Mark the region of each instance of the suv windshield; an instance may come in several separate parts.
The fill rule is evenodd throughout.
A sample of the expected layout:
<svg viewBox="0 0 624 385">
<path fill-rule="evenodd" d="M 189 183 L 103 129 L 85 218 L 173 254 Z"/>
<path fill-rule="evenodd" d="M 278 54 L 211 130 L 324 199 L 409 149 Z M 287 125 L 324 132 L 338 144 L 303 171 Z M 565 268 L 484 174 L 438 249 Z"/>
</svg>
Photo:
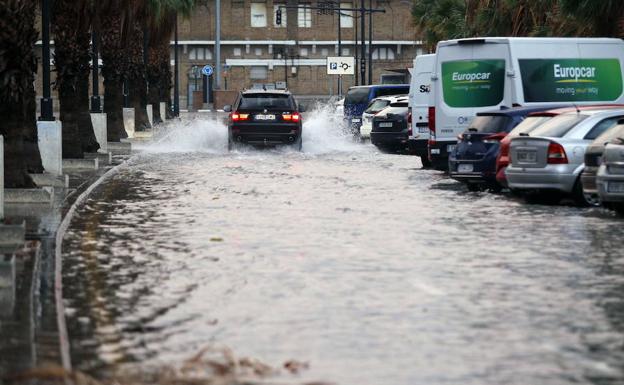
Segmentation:
<svg viewBox="0 0 624 385">
<path fill-rule="evenodd" d="M 350 104 L 361 104 L 368 103 L 369 87 L 362 87 L 360 88 L 353 88 L 349 90 L 345 98 L 345 105 Z"/>
<path fill-rule="evenodd" d="M 481 133 L 497 133 L 505 131 L 511 118 L 507 116 L 499 115 L 490 115 L 488 116 L 477 116 L 472 122 L 467 130 L 467 131 Z"/>
<path fill-rule="evenodd" d="M 527 134 L 531 132 L 544 123 L 551 119 L 554 116 L 530 116 L 527 117 L 511 131 L 509 135 L 514 136 L 518 136 L 521 134 Z"/>
<path fill-rule="evenodd" d="M 531 132 L 531 136 L 558 137 L 562 137 L 570 131 L 575 126 L 587 118 L 587 115 L 575 113 L 565 114 L 556 116 L 543 124 Z"/>
<path fill-rule="evenodd" d="M 258 94 L 251 93 L 247 94 L 243 94 L 238 109 L 294 109 L 295 105 L 291 95 L 285 94 L 257 93 Z"/>
<path fill-rule="evenodd" d="M 390 102 L 387 100 L 375 100 L 370 103 L 368 107 L 365 111 L 365 113 L 374 114 L 380 111 L 384 108 L 389 105 Z"/>
</svg>

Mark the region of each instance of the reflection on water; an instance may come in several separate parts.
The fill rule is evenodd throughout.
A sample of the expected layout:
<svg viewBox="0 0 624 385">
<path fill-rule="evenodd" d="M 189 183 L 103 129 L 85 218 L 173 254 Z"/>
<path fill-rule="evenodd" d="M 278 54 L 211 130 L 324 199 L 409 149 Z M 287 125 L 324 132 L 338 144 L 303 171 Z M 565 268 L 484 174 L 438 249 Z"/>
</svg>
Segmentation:
<svg viewBox="0 0 624 385">
<path fill-rule="evenodd" d="M 150 365 L 180 362 L 208 345 L 228 346 L 238 354 L 274 363 L 295 359 L 311 363 L 300 380 L 327 380 L 342 384 L 619 384 L 624 382 L 623 365 L 624 254 L 621 247 L 621 220 L 602 210 L 526 205 L 501 195 L 467 193 L 435 172 L 420 170 L 417 158 L 379 154 L 369 147 L 335 139 L 332 146 L 324 146 L 323 119 L 317 119 L 316 127 L 308 125 L 308 144 L 302 153 L 278 150 L 226 153 L 213 143 L 207 148 L 175 148 L 175 139 L 135 158 L 96 193 L 75 218 L 65 241 L 65 290 L 74 364 L 82 370 L 105 370 L 115 363 Z M 222 135 L 222 125 L 194 122 L 196 129 Z"/>
</svg>

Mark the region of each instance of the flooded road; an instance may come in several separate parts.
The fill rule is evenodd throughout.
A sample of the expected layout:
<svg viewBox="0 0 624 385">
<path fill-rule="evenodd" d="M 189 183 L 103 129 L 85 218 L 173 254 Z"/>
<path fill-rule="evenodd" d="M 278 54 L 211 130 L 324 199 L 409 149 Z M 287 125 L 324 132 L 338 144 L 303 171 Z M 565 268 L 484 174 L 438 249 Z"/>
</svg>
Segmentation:
<svg viewBox="0 0 624 385">
<path fill-rule="evenodd" d="M 64 243 L 64 291 L 74 367 L 100 373 L 117 364 L 156 365 L 182 362 L 206 346 L 227 346 L 239 356 L 250 356 L 277 365 L 291 359 L 308 362 L 311 367 L 290 381 L 296 383 L 318 380 L 347 385 L 484 384 L 624 384 L 624 255 L 621 219 L 604 210 L 530 205 L 502 194 L 471 193 L 436 171 L 422 170 L 417 157 L 381 154 L 368 144 L 354 144 L 330 134 L 331 126 L 320 118 L 306 123 L 303 153 L 284 150 L 226 152 L 224 128 L 216 123 L 198 120 L 182 125 L 129 161 L 109 181 L 98 188 L 73 221 Z"/>
</svg>

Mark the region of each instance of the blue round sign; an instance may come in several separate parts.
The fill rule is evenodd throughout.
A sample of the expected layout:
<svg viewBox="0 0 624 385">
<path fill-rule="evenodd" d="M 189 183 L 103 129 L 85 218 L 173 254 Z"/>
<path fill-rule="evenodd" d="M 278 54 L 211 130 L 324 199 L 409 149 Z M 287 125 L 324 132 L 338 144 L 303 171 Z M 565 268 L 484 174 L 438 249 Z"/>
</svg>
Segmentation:
<svg viewBox="0 0 624 385">
<path fill-rule="evenodd" d="M 205 65 L 202 69 L 202 74 L 206 76 L 210 76 L 212 75 L 214 71 L 212 66 L 210 65 Z"/>
</svg>

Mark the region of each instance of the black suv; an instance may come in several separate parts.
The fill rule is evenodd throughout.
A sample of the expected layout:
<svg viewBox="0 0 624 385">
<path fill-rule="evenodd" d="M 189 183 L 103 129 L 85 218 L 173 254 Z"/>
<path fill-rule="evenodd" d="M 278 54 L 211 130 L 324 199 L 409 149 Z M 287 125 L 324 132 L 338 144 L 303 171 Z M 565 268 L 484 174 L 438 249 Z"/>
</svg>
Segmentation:
<svg viewBox="0 0 624 385">
<path fill-rule="evenodd" d="M 230 150 L 237 144 L 245 143 L 260 146 L 291 145 L 301 151 L 302 145 L 302 117 L 300 113 L 304 111 L 297 103 L 289 91 L 271 90 L 248 90 L 239 93 L 236 101 L 233 106 L 228 105 L 224 107 L 224 111 L 230 112 L 228 122 L 228 146 Z"/>
</svg>

